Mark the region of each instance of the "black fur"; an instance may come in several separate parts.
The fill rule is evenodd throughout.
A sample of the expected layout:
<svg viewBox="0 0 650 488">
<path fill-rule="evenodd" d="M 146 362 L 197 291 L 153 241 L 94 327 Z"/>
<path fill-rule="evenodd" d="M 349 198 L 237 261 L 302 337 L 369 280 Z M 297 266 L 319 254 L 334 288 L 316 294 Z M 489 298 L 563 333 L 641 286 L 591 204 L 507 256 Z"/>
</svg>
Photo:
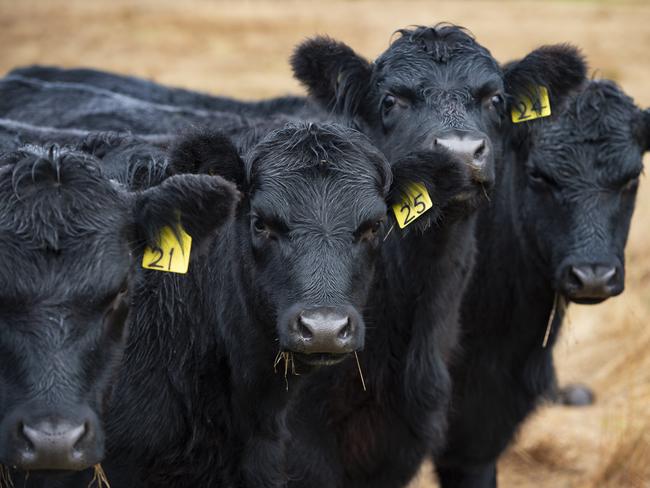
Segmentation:
<svg viewBox="0 0 650 488">
<path fill-rule="evenodd" d="M 329 110 L 356 116 L 358 109 L 364 105 L 365 91 L 370 84 L 372 72 L 372 65 L 364 59 L 359 57 L 350 47 L 329 37 L 317 37 L 304 42 L 292 56 L 290 61 L 296 78 L 306 85 L 310 96 Z"/>
<path fill-rule="evenodd" d="M 124 95 L 88 85 L 69 83 L 52 82 L 18 76 L 8 76 L 0 80 L 0 117 L 35 125 L 54 126 L 60 129 L 72 128 L 101 131 L 133 132 L 143 134 L 177 133 L 189 130 L 196 126 L 217 126 L 225 130 L 232 126 L 239 127 L 246 124 L 246 120 L 237 114 L 146 102 Z"/>
<path fill-rule="evenodd" d="M 57 141 L 57 144 L 72 147 L 84 154 L 93 156 L 101 161 L 102 174 L 120 183 L 131 190 L 144 189 L 159 183 L 171 174 L 167 159 L 167 149 L 174 139 L 172 135 L 133 135 L 128 133 L 100 132 L 77 129 L 60 129 L 38 126 L 6 119 L 0 119 L 0 154 L 10 152 L 28 144 L 47 145 L 49 141 Z"/>
<path fill-rule="evenodd" d="M 243 173 L 230 165 L 243 166 L 244 179 L 239 183 L 244 197 L 234 218 L 213 240 L 205 256 L 200 256 L 185 278 L 150 272 L 134 298 L 138 306 L 124 367 L 107 424 L 109 451 L 105 464 L 112 486 L 270 486 L 283 485 L 286 479 L 283 445 L 287 437 L 284 416 L 285 404 L 298 389 L 300 378 L 309 383 L 309 366 L 295 362 L 301 377 L 288 377 L 289 392 L 282 374 L 273 374 L 273 360 L 282 344 L 284 310 L 296 304 L 348 305 L 361 311 L 365 308 L 382 237 L 379 229 L 367 224 L 386 218 L 386 201 L 391 202 L 391 170 L 384 158 L 360 133 L 332 125 L 303 125 L 275 131 L 261 141 L 243 161 L 234 157 L 231 146 L 222 138 L 203 132 L 177 144 L 173 164 L 231 175 Z M 140 200 L 149 207 L 142 215 L 163 215 L 152 194 L 167 183 L 144 193 Z M 454 190 L 425 179 L 437 206 Z M 260 217 L 272 227 L 260 231 L 256 222 Z M 217 157 L 220 150 L 230 153 L 224 158 Z M 341 366 L 354 364 L 348 357 Z"/>
<path fill-rule="evenodd" d="M 567 268 L 588 262 L 616 267 L 610 295 L 623 292 L 624 252 L 636 191 L 648 129 L 637 131 L 644 114 L 612 81 L 584 81 L 582 87 L 554 101 L 552 117 L 527 123 L 526 130 L 516 128 L 508 158 L 499 165 L 497 185 L 492 203 L 481 215 L 478 238 L 483 243 L 472 282 L 462 303 L 463 353 L 453 368 L 454 394 L 451 411 L 451 423 L 447 447 L 436 461 L 443 487 L 496 487 L 496 461 L 513 437 L 518 427 L 555 384 L 552 347 L 562 324 L 565 303 L 571 300 Z M 554 300 L 559 300 L 548 346 L 542 345 Z M 510 72 L 524 72 L 514 63 Z"/>
<path fill-rule="evenodd" d="M 291 409 L 291 486 L 364 486 L 381 487 L 404 486 L 416 472 L 429 449 L 440 446 L 444 438 L 450 383 L 445 363 L 454 348 L 460 298 L 471 269 L 474 254 L 473 217 L 461 216 L 452 220 L 446 212 L 458 197 L 472 191 L 469 175 L 460 171 L 459 165 L 446 151 L 433 157 L 429 154 L 413 155 L 393 165 L 395 177 L 403 181 L 395 187 L 393 194 L 396 202 L 406 181 L 419 181 L 439 195 L 434 198 L 441 207 L 439 211 L 430 211 L 422 217 L 423 224 L 407 232 L 394 229 L 384 243 L 381 262 L 366 312 L 366 322 L 372 325 L 367 332 L 367 347 L 359 357 L 368 390 L 363 392 L 355 363 L 324 371 L 300 394 L 296 407 Z"/>
<path fill-rule="evenodd" d="M 463 29 L 447 25 L 402 30 L 386 52 L 371 64 L 342 44 L 327 38 L 315 38 L 298 47 L 291 60 L 296 75 L 320 105 L 351 121 L 372 138 L 392 162 L 396 176 L 401 161 L 415 157 L 414 152 L 437 150 L 439 138 L 471 133 L 473 138 L 485 141 L 488 156 L 479 174 L 468 175 L 465 193 L 446 208 L 440 221 L 431 226 L 425 221 L 402 239 L 388 240 L 383 249 L 383 268 L 369 312 L 377 323 L 377 330 L 391 332 L 368 337 L 368 350 L 364 355 L 364 370 L 378 378 L 369 395 L 359 392 L 351 370 L 345 385 L 337 378 L 323 379 L 319 391 L 301 395 L 296 417 L 312 413 L 308 420 L 298 419 L 292 427 L 299 444 L 291 451 L 301 453 L 311 450 L 311 457 L 300 456 L 293 467 L 297 486 L 404 486 L 415 473 L 427 449 L 437 452 L 443 445 L 450 386 L 447 369 L 456 342 L 460 301 L 473 265 L 475 249 L 474 230 L 476 209 L 494 180 L 493 164 L 502 158 L 501 147 L 509 132 L 509 90 L 532 83 L 523 74 L 517 79 L 508 79 L 492 56 Z M 560 73 L 585 70 L 582 60 L 574 51 L 558 49 L 541 51 L 532 57 L 557 66 Z M 326 409 L 308 403 L 324 396 L 346 399 L 329 401 Z M 565 87 L 557 86 L 557 97 L 582 83 L 571 79 Z M 425 163 L 412 177 L 423 179 L 428 175 Z M 312 426 L 327 424 L 331 432 L 320 432 Z M 466 170 L 465 161 L 455 163 Z M 320 447 L 315 440 L 325 440 Z"/>
<path fill-rule="evenodd" d="M 258 117 L 280 114 L 300 116 L 304 112 L 309 109 L 307 101 L 304 97 L 292 96 L 285 96 L 267 100 L 253 101 L 243 101 L 226 97 L 215 96 L 179 88 L 173 88 L 161 85 L 151 81 L 130 76 L 126 76 L 89 68 L 79 68 L 67 69 L 50 66 L 33 65 L 14 69 L 6 76 L 18 76 L 51 82 L 79 84 L 99 88 L 151 103 L 219 112 L 234 112 L 242 115 Z"/>
<path fill-rule="evenodd" d="M 0 260 L 3 264 L 0 274 L 0 331 L 0 412 L 0 464 L 29 471 L 38 479 L 39 470 L 78 470 L 101 461 L 103 457 L 107 408 L 127 337 L 130 289 L 135 288 L 142 274 L 138 260 L 142 247 L 138 234 L 157 231 L 166 222 L 148 209 L 152 204 L 106 175 L 100 159 L 75 147 L 30 144 L 4 153 L 0 160 Z M 156 201 L 177 205 L 182 214 L 184 196 L 197 200 L 217 197 L 210 210 L 216 224 L 224 223 L 213 211 L 229 215 L 235 202 L 233 188 L 218 177 L 177 176 L 166 181 L 165 186 L 157 189 Z M 46 432 L 54 440 L 57 432 L 82 424 L 86 432 L 75 445 L 76 457 L 41 455 L 35 444 L 28 440 L 26 427 Z M 148 214 L 145 228 L 133 210 Z M 120 165 L 125 173 L 131 173 L 130 164 L 139 165 L 137 160 Z"/>
<path fill-rule="evenodd" d="M 548 89 L 551 106 L 558 110 L 561 106 L 561 101 L 564 96 L 579 87 L 585 82 L 587 70 L 584 58 L 576 47 L 566 44 L 560 44 L 540 47 L 518 62 L 510 63 L 504 67 L 506 82 L 506 89 L 512 100 L 522 95 L 530 94 L 530 89 L 536 86 L 544 86 Z"/>
<path fill-rule="evenodd" d="M 246 180 L 245 170 L 240 158 L 239 151 L 234 145 L 231 139 L 218 132 L 205 130 L 192 136 L 181 139 L 172 149 L 171 157 L 175 162 L 175 169 L 180 173 L 196 173 L 219 174 L 228 180 L 234 182 L 240 190 L 244 189 Z"/>
</svg>

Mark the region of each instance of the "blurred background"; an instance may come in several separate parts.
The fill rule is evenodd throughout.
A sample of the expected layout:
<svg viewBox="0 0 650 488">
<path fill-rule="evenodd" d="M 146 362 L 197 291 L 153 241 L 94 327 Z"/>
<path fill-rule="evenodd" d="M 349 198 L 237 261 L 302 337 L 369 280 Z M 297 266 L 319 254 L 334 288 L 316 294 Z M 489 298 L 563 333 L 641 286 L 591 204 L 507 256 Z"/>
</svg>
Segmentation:
<svg viewBox="0 0 650 488">
<path fill-rule="evenodd" d="M 594 76 L 614 79 L 643 108 L 650 106 L 650 2 L 622 3 L 611 1 L 380 1 L 359 0 L 316 2 L 303 1 L 173 0 L 131 2 L 124 0 L 0 0 L 0 73 L 32 63 L 95 67 L 153 79 L 159 82 L 219 94 L 254 99 L 303 91 L 292 78 L 287 60 L 294 46 L 307 36 L 324 33 L 347 43 L 361 54 L 373 58 L 386 49 L 394 30 L 413 24 L 431 25 L 445 20 L 465 26 L 502 62 L 521 57 L 540 44 L 567 42 L 579 45 L 588 57 Z M 643 178 L 627 251 L 626 291 L 619 297 L 593 307 L 572 305 L 555 353 L 561 383 L 581 381 L 596 390 L 596 405 L 579 409 L 545 405 L 530 419 L 498 467 L 502 487 L 650 487 L 650 210 L 650 183 Z M 412 488 L 429 488 L 435 486 L 429 465 L 425 465 Z"/>
</svg>

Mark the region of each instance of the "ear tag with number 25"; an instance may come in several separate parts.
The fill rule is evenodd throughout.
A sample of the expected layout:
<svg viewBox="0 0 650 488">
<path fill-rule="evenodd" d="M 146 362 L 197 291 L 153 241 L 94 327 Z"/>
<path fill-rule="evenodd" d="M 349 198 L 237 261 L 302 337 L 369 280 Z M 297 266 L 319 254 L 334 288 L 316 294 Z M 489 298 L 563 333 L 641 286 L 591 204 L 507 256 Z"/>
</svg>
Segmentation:
<svg viewBox="0 0 650 488">
<path fill-rule="evenodd" d="M 157 245 L 152 248 L 148 246 L 145 249 L 142 263 L 142 267 L 146 269 L 184 274 L 188 271 L 192 239 L 190 235 L 186 233 L 182 227 L 178 227 L 179 234 L 178 239 L 171 228 L 167 226 L 162 229 Z"/>
<path fill-rule="evenodd" d="M 548 91 L 546 87 L 539 85 L 535 91 L 536 98 L 532 99 L 526 96 L 523 96 L 514 102 L 511 112 L 512 123 L 521 123 L 539 118 L 546 117 L 551 115 L 551 107 L 548 95 Z"/>
<path fill-rule="evenodd" d="M 431 199 L 424 185 L 420 183 L 412 183 L 406 191 L 406 195 L 402 201 L 393 205 L 393 211 L 398 224 L 400 228 L 404 228 L 410 224 L 432 207 Z"/>
</svg>

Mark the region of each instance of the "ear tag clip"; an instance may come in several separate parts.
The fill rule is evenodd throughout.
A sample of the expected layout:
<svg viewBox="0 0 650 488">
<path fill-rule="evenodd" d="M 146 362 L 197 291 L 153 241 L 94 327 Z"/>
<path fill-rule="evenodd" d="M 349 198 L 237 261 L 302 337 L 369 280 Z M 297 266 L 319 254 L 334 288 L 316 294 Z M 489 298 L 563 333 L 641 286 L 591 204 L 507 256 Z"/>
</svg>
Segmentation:
<svg viewBox="0 0 650 488">
<path fill-rule="evenodd" d="M 432 207 L 431 199 L 425 187 L 422 183 L 411 183 L 407 189 L 405 197 L 401 202 L 394 204 L 392 208 L 399 227 L 403 229 L 426 212 Z"/>
<path fill-rule="evenodd" d="M 535 91 L 535 98 L 532 99 L 524 95 L 513 104 L 511 112 L 511 118 L 513 123 L 520 123 L 540 118 L 546 117 L 551 115 L 551 107 L 547 88 L 539 85 Z"/>
<path fill-rule="evenodd" d="M 178 239 L 172 228 L 166 226 L 161 231 L 158 243 L 153 248 L 148 246 L 145 249 L 142 262 L 142 267 L 146 269 L 183 274 L 187 273 L 190 257 L 192 239 L 179 224 L 178 229 Z"/>
</svg>

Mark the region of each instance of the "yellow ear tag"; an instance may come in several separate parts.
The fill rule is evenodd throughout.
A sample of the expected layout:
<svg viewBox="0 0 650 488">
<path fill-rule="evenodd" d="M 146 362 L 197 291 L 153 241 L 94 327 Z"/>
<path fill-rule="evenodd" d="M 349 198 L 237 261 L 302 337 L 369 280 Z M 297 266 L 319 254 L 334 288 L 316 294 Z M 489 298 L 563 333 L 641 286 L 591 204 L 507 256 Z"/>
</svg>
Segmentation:
<svg viewBox="0 0 650 488">
<path fill-rule="evenodd" d="M 518 123 L 525 122 L 539 118 L 546 117 L 551 115 L 551 108 L 547 88 L 543 86 L 538 86 L 535 99 L 531 99 L 526 96 L 522 96 L 520 99 L 516 100 L 512 107 L 511 113 L 512 123 Z"/>
<path fill-rule="evenodd" d="M 161 232 L 157 245 L 152 248 L 148 246 L 145 249 L 142 262 L 142 267 L 146 269 L 184 274 L 188 271 L 192 239 L 179 225 L 179 240 L 170 227 L 164 227 Z"/>
<path fill-rule="evenodd" d="M 393 212 L 400 228 L 406 227 L 432 207 L 431 199 L 424 185 L 420 183 L 412 183 L 408 188 L 404 199 L 400 202 L 393 205 Z"/>
</svg>

